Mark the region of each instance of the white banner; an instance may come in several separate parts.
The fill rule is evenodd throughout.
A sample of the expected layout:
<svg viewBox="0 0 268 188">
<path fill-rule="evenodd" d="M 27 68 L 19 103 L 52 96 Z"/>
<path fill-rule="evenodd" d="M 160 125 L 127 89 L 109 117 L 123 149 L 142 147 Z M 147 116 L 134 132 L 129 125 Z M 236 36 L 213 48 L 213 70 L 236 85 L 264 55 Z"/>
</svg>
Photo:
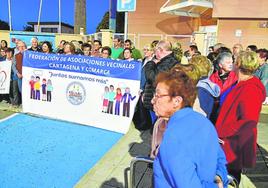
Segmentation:
<svg viewBox="0 0 268 188">
<path fill-rule="evenodd" d="M 108 59 L 95 58 L 73 55 L 74 56 L 52 54 L 48 55 L 42 53 L 30 52 L 26 51 L 24 54 L 23 67 L 23 89 L 22 93 L 23 105 L 23 111 L 53 118 L 65 120 L 123 133 L 127 132 L 134 113 L 134 109 L 138 99 L 138 94 L 140 83 L 140 72 L 141 66 L 140 62 L 116 61 Z"/>
<path fill-rule="evenodd" d="M 12 65 L 11 61 L 4 61 L 0 62 L 0 94 L 8 94 L 9 92 L 10 85 L 11 69 L 11 63 Z"/>
</svg>

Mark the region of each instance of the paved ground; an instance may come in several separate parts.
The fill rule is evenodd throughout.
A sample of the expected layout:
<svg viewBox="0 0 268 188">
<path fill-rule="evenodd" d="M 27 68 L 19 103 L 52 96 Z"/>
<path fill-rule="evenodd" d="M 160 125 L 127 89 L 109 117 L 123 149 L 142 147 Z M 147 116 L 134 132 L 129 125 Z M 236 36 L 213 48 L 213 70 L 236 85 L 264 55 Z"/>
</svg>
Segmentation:
<svg viewBox="0 0 268 188">
<path fill-rule="evenodd" d="M 129 164 L 133 156 L 147 156 L 150 150 L 150 146 L 151 136 L 150 131 L 143 131 L 141 132 L 135 129 L 133 125 L 132 125 L 129 131 L 90 171 L 82 177 L 75 187 L 78 188 L 121 188 L 128 187 Z M 245 171 L 245 176 L 243 176 L 240 188 L 268 188 L 268 167 L 265 165 L 264 160 L 268 161 L 268 106 L 264 106 L 260 119 L 258 134 L 258 143 L 260 146 L 258 153 L 258 157 L 257 164 L 256 168 L 251 169 Z M 4 104 L 0 104 L 0 118 L 11 113 L 9 111 L 13 109 Z M 13 111 L 19 111 L 16 107 Z M 145 185 L 140 187 L 144 187 L 148 188 L 149 187 Z M 138 175 L 142 174 L 139 171 Z"/>
<path fill-rule="evenodd" d="M 259 147 L 257 157 L 257 163 L 255 168 L 246 170 L 246 174 L 249 179 L 253 182 L 256 187 L 257 188 L 267 188 L 268 186 L 268 165 L 267 167 L 268 161 L 268 106 L 266 105 L 267 106 L 263 106 L 263 108 L 258 127 L 258 143 Z M 264 160 L 265 162 L 266 160 L 266 166 L 265 164 Z"/>
<path fill-rule="evenodd" d="M 126 176 L 128 175 L 130 161 L 133 156 L 147 156 L 150 150 L 150 146 L 151 136 L 150 131 L 144 131 L 140 132 L 134 128 L 133 124 L 130 131 L 121 139 L 117 145 L 112 148 L 96 166 L 92 169 L 80 180 L 76 186 L 78 188 L 116 188 L 114 187 L 120 188 L 127 187 L 128 183 Z M 256 167 L 252 169 L 245 171 L 245 175 L 243 175 L 241 185 L 240 183 L 240 188 L 268 188 L 268 167 L 265 165 L 264 160 L 268 161 L 268 106 L 264 106 L 260 119 L 259 123 L 258 138 L 258 144 L 260 145 L 260 149 L 258 152 L 258 158 Z M 138 188 L 148 188 L 148 184 L 141 183 L 141 186 Z M 144 168 L 140 171 L 146 171 Z"/>
</svg>

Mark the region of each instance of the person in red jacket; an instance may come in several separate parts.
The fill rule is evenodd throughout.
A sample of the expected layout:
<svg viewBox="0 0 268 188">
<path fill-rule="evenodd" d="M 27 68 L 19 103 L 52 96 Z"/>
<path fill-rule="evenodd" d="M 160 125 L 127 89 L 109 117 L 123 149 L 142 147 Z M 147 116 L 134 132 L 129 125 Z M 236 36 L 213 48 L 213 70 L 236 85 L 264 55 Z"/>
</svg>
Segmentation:
<svg viewBox="0 0 268 188">
<path fill-rule="evenodd" d="M 227 52 L 223 52 L 218 55 L 216 60 L 219 66 L 220 70 L 219 70 L 215 72 L 210 76 L 210 80 L 215 83 L 219 86 L 221 90 L 221 95 L 237 81 L 237 77 L 234 71 L 233 70 L 233 63 L 232 54 Z"/>
<path fill-rule="evenodd" d="M 240 183 L 242 168 L 249 168 L 254 166 L 256 162 L 256 150 L 257 128 L 260 112 L 262 107 L 262 103 L 265 99 L 266 95 L 265 88 L 259 79 L 253 75 L 254 71 L 258 68 L 257 56 L 255 52 L 241 52 L 235 63 L 235 71 L 238 77 L 238 81 L 237 83 L 227 96 L 222 106 L 216 123 L 216 127 L 220 141 L 221 141 L 228 163 L 227 167 L 229 174 L 233 175 Z"/>
<path fill-rule="evenodd" d="M 218 117 L 219 111 L 223 102 L 237 80 L 237 76 L 235 72 L 233 70 L 233 61 L 232 54 L 228 52 L 223 52 L 219 53 L 216 59 L 216 64 L 219 69 L 210 76 L 209 79 L 220 87 L 220 95 L 214 102 L 213 109 L 211 113 L 210 120 L 211 120 L 213 124 L 215 124 Z"/>
</svg>

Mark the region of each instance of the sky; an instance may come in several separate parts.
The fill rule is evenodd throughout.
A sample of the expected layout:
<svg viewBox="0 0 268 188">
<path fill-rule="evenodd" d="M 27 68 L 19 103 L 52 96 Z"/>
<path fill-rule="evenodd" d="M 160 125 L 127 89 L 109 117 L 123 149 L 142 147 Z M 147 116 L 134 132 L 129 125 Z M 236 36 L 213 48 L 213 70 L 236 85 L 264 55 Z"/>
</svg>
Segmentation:
<svg viewBox="0 0 268 188">
<path fill-rule="evenodd" d="M 27 25 L 27 22 L 38 22 L 38 16 L 39 6 L 40 0 L 10 0 L 11 2 L 12 30 L 19 31 L 23 30 L 23 27 Z M 103 16 L 105 12 L 109 10 L 109 0 L 86 0 L 87 12 L 87 34 L 95 33 L 97 27 Z M 42 22 L 54 21 L 58 21 L 58 0 L 43 0 L 42 12 L 40 20 Z M 61 21 L 74 26 L 74 0 L 61 0 Z M 8 22 L 8 0 L 0 0 L 0 20 Z"/>
</svg>

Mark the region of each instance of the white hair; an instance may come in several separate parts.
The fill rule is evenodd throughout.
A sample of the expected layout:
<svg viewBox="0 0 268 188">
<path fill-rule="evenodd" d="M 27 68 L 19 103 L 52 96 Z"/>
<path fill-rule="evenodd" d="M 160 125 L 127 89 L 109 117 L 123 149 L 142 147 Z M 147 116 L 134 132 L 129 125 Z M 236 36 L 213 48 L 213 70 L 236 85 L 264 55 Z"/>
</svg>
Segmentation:
<svg viewBox="0 0 268 188">
<path fill-rule="evenodd" d="M 217 56 L 217 57 L 216 61 L 220 64 L 224 64 L 224 60 L 227 58 L 232 58 L 232 54 L 228 52 L 223 52 L 221 53 Z"/>
<path fill-rule="evenodd" d="M 37 37 L 33 37 L 31 38 L 31 42 L 32 44 L 33 40 L 37 40 L 38 42 L 38 38 Z"/>
</svg>

